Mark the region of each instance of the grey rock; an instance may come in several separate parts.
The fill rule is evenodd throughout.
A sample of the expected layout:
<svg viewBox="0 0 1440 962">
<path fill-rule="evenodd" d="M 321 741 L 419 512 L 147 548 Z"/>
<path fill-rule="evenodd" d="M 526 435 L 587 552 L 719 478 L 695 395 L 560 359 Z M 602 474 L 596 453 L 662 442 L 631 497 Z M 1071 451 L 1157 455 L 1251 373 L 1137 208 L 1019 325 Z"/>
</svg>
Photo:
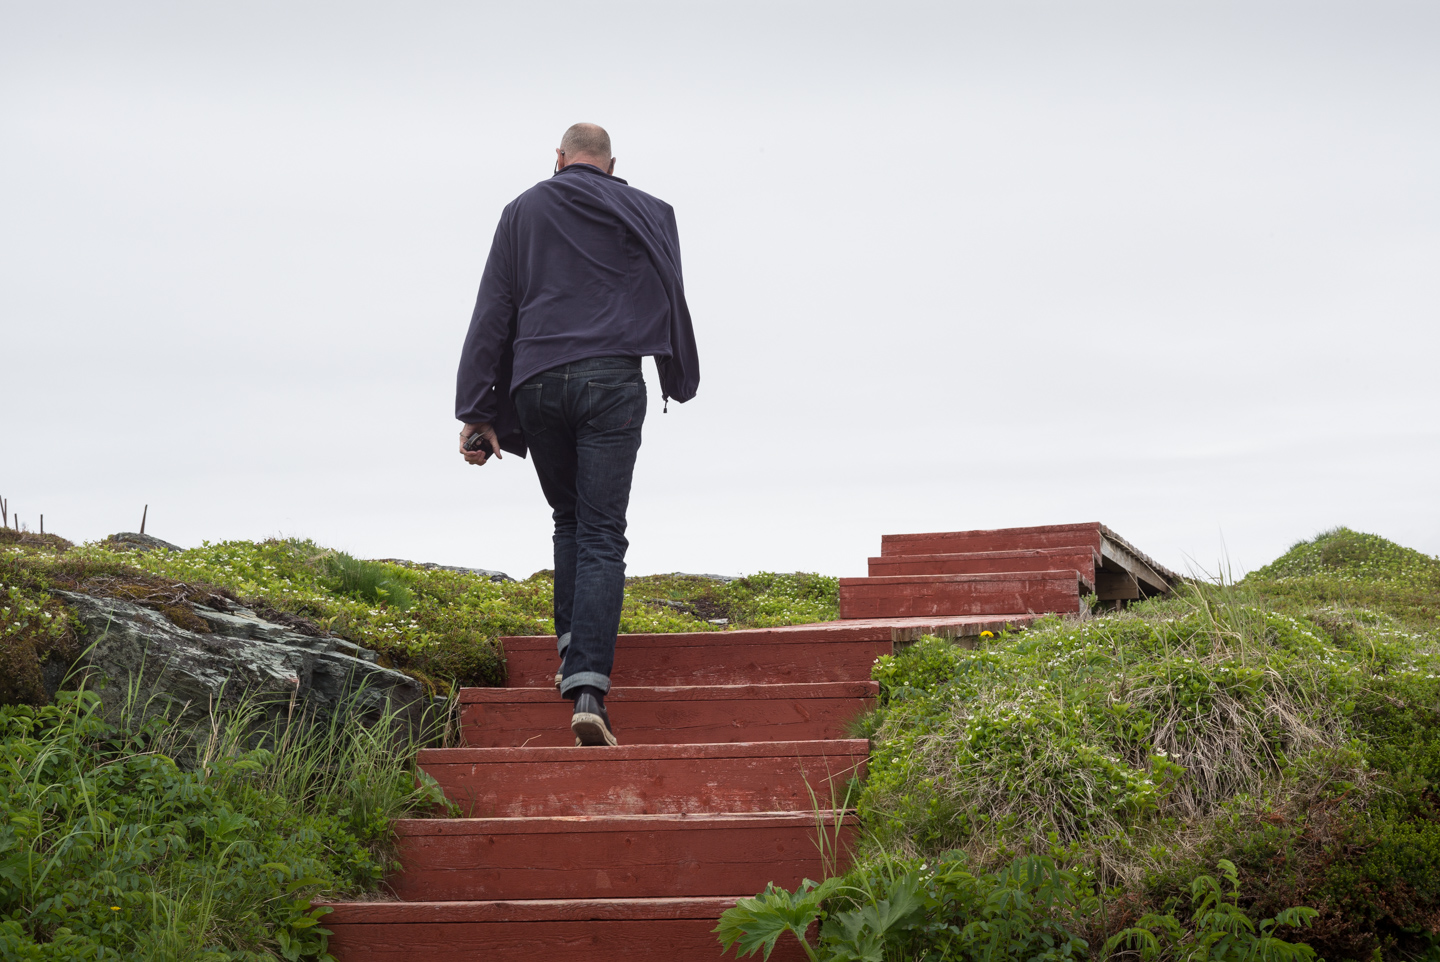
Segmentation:
<svg viewBox="0 0 1440 962">
<path fill-rule="evenodd" d="M 185 550 L 177 546 L 149 535 L 133 532 L 120 532 L 109 536 L 104 543 L 114 548 L 143 552 L 153 550 L 162 550 L 174 552 L 179 552 Z"/>
<path fill-rule="evenodd" d="M 145 698 L 154 698 L 182 720 L 202 724 L 212 709 L 227 710 L 248 696 L 265 703 L 271 715 L 289 712 L 292 702 L 321 721 L 339 712 L 369 718 L 390 706 L 416 727 L 433 700 L 418 679 L 378 665 L 374 653 L 341 638 L 310 636 L 266 620 L 237 605 L 228 613 L 197 605 L 193 610 L 213 631 L 209 634 L 181 629 L 160 613 L 123 600 L 57 591 L 82 624 L 82 640 L 88 647 L 77 666 L 95 681 L 107 711 L 117 713 L 132 685 Z"/>
<path fill-rule="evenodd" d="M 385 559 L 376 559 L 381 562 L 400 564 L 426 570 L 438 570 L 465 573 L 487 578 L 493 582 L 512 582 L 517 580 L 502 571 L 487 569 L 412 562 L 403 559 L 387 558 Z"/>
</svg>

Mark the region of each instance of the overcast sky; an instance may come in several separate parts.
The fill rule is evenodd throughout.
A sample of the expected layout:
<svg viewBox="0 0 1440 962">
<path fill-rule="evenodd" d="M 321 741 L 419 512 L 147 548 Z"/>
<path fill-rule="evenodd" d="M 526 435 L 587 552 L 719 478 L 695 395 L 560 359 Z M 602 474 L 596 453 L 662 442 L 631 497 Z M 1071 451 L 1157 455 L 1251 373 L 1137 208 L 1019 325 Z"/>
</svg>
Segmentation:
<svg viewBox="0 0 1440 962">
<path fill-rule="evenodd" d="M 1317 531 L 1342 523 L 1440 554 L 1440 4 L 1379 2 L 726 3 L 287 3 L 0 3 L 0 490 L 24 522 L 83 541 L 138 527 L 179 544 L 296 534 L 357 553 L 504 569 L 520 577 L 549 564 L 549 514 L 529 463 L 513 457 L 476 470 L 455 454 L 454 369 L 496 220 L 508 200 L 549 174 L 561 131 L 581 119 L 610 129 L 621 176 L 676 207 L 703 373 L 698 398 L 661 415 L 656 378 L 631 504 L 630 572 L 795 570 L 861 575 L 882 534 L 1102 520 L 1169 566 L 1255 568 Z"/>
</svg>

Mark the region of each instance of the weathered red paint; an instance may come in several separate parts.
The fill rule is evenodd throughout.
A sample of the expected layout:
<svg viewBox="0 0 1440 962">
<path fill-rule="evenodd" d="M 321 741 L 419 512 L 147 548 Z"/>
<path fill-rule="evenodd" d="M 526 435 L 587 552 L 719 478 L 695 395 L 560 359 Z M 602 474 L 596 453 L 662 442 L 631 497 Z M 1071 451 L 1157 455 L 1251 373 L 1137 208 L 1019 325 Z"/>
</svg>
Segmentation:
<svg viewBox="0 0 1440 962">
<path fill-rule="evenodd" d="M 876 682 L 831 682 L 809 684 L 612 688 L 605 702 L 614 731 L 624 744 L 690 744 L 723 742 L 784 741 L 842 738 L 848 721 L 873 707 L 879 689 Z M 468 689 L 461 694 L 462 739 L 470 747 L 574 746 L 569 724 L 572 705 L 552 688 L 511 689 Z"/>
</svg>

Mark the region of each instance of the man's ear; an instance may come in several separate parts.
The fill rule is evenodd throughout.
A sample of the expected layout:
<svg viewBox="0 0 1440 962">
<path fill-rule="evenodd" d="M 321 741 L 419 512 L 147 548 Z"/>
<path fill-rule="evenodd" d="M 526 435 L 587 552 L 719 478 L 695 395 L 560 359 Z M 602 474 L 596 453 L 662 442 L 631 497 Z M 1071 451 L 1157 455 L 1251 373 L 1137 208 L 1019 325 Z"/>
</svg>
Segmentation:
<svg viewBox="0 0 1440 962">
<path fill-rule="evenodd" d="M 612 157 L 608 165 L 606 173 L 609 175 L 613 175 L 615 167 L 616 162 L 616 158 Z"/>
</svg>

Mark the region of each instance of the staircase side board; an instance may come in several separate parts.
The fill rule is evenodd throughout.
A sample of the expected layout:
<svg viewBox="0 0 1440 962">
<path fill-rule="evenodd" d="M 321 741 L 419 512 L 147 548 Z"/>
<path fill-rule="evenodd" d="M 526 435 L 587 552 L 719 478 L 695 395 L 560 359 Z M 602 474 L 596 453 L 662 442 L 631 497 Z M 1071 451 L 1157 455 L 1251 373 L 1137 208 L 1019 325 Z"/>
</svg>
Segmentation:
<svg viewBox="0 0 1440 962">
<path fill-rule="evenodd" d="M 769 756 L 607 759 L 597 754 L 617 749 L 569 750 L 576 760 L 562 765 L 551 762 L 497 761 L 490 764 L 421 764 L 446 794 L 469 817 L 553 816 L 591 814 L 659 814 L 812 811 L 816 800 L 843 799 L 847 779 L 864 774 L 866 758 L 835 752 L 828 756 Z M 469 749 L 460 751 L 501 753 L 520 751 L 540 753 L 547 749 Z"/>
<path fill-rule="evenodd" d="M 545 833 L 407 837 L 399 839 L 398 856 L 403 870 L 389 880 L 393 890 L 401 899 L 455 900 L 584 897 L 602 894 L 608 897 L 657 897 L 723 895 L 737 891 L 761 891 L 770 881 L 792 889 L 807 877 L 820 877 L 825 870 L 816 841 L 815 824 L 729 824 L 699 819 L 674 819 L 690 825 L 683 831 L 664 831 L 628 826 L 617 830 L 580 835 L 562 830 Z M 842 863 L 848 863 L 858 829 L 853 821 L 827 832 L 827 841 L 837 848 Z"/>
<path fill-rule="evenodd" d="M 730 698 L 710 697 L 647 697 L 606 699 L 613 729 L 626 745 L 812 740 L 842 738 L 851 720 L 874 707 L 879 683 L 840 685 L 851 690 L 836 697 L 822 697 L 803 692 L 787 697 L 754 690 L 768 687 L 794 689 L 812 686 L 742 686 L 750 692 Z M 574 739 L 569 726 L 573 706 L 550 689 L 499 689 L 495 691 L 539 695 L 522 700 L 475 702 L 462 706 L 461 733 L 465 745 L 477 747 L 532 746 L 572 747 Z"/>
<path fill-rule="evenodd" d="M 1133 577 L 1144 586 L 1146 594 L 1168 594 L 1184 580 L 1180 575 L 1160 565 L 1110 529 L 1102 525 L 1101 555 L 1105 568 L 1122 570 Z"/>
<path fill-rule="evenodd" d="M 842 585 L 840 589 L 841 614 L 846 617 L 870 617 L 882 614 L 910 615 L 987 614 L 1020 609 L 1035 614 L 1050 612 L 1078 613 L 1082 604 L 1078 577 L 1073 575 L 1064 580 L 937 582 L 927 583 L 869 584 Z"/>
<path fill-rule="evenodd" d="M 1100 550 L 1100 522 L 981 530 L 882 535 L 881 556 L 1022 550 L 1027 549 L 1088 546 Z"/>
<path fill-rule="evenodd" d="M 1102 563 L 1099 554 L 1089 546 L 984 552 L 967 552 L 946 554 L 881 556 L 868 558 L 868 573 L 870 577 L 946 574 L 990 573 L 1007 571 L 1028 572 L 1073 568 L 1086 578 L 1094 582 L 1096 570 Z"/>
<path fill-rule="evenodd" d="M 840 819 L 846 825 L 859 825 L 858 817 L 852 813 L 829 810 L 820 812 L 771 812 L 676 815 L 635 815 L 487 818 L 429 818 L 399 819 L 392 823 L 397 837 L 461 837 L 469 835 L 496 835 L 565 832 L 571 834 L 632 831 L 655 832 L 684 832 L 699 828 L 750 828 L 801 827 L 813 830 L 819 818 L 831 827 Z"/>
<path fill-rule="evenodd" d="M 446 764 L 565 763 L 569 762 L 662 760 L 671 759 L 782 758 L 866 757 L 870 751 L 867 739 L 838 739 L 826 741 L 797 741 L 680 745 L 654 745 L 574 748 L 435 748 L 418 750 L 416 762 L 421 765 Z"/>
<path fill-rule="evenodd" d="M 859 698 L 876 697 L 879 690 L 878 683 L 870 680 L 811 683 L 751 684 L 701 686 L 630 686 L 612 687 L 606 695 L 607 706 L 615 702 L 638 703 L 690 701 L 749 701 L 758 699 Z M 536 688 L 463 688 L 459 697 L 459 704 L 570 704 L 551 686 Z"/>
<path fill-rule="evenodd" d="M 717 916 L 704 919 L 672 919 L 633 921 L 550 921 L 435 924 L 431 922 L 375 924 L 333 922 L 329 916 L 322 923 L 333 932 L 328 949 L 338 962 L 535 962 L 538 955 L 548 962 L 666 962 L 734 958 L 734 953 L 723 953 L 714 932 Z M 807 958 L 797 940 L 780 941 L 768 962 L 803 962 Z"/>
</svg>

